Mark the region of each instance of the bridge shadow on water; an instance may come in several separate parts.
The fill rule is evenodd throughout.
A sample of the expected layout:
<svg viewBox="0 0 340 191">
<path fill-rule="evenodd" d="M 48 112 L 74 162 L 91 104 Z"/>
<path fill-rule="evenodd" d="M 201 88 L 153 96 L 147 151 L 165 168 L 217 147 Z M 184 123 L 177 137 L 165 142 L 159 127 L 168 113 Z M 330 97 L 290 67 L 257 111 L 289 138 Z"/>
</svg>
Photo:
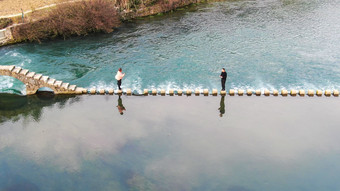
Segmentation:
<svg viewBox="0 0 340 191">
<path fill-rule="evenodd" d="M 14 94 L 4 93 L 0 93 L 0 124 L 5 123 L 3 122 L 10 121 L 15 122 L 23 118 L 31 118 L 36 121 L 40 120 L 43 110 L 43 108 L 50 107 L 57 105 L 58 108 L 63 109 L 67 103 L 72 104 L 72 103 L 80 101 L 80 96 L 70 95 L 55 95 L 50 92 L 46 92 L 42 91 L 34 95 L 26 96 Z"/>
</svg>

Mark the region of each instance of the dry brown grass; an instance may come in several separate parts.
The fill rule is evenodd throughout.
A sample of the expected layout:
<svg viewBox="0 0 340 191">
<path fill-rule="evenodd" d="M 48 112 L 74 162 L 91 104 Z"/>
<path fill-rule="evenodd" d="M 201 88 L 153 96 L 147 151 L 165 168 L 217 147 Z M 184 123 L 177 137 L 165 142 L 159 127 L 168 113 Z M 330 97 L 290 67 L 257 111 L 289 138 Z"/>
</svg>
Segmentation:
<svg viewBox="0 0 340 191">
<path fill-rule="evenodd" d="M 197 3 L 206 0 L 27 0 L 25 1 L 28 5 L 31 2 L 36 2 L 35 6 L 28 9 L 33 11 L 32 12 L 25 14 L 24 22 L 25 24 L 14 27 L 12 31 L 14 42 L 31 41 L 40 41 L 46 39 L 52 39 L 56 37 L 63 37 L 64 39 L 73 36 L 81 36 L 96 32 L 112 32 L 113 28 L 118 27 L 120 23 L 120 20 L 123 20 L 165 12 L 175 9 L 179 7 L 188 5 L 192 3 Z M 13 24 L 18 24 L 23 22 L 21 15 L 11 18 Z M 12 5 L 20 0 L 0 0 L 0 3 L 11 1 Z M 46 8 L 44 6 L 53 4 L 57 6 Z M 44 9 L 37 9 L 40 7 L 44 7 Z"/>
<path fill-rule="evenodd" d="M 56 3 L 59 3 L 65 1 L 72 1 L 70 0 L 0 0 L 0 8 L 1 6 L 0 12 L 0 16 L 4 16 L 16 14 L 21 13 L 21 8 L 25 11 L 34 10 L 40 7 L 42 7 Z"/>
<path fill-rule="evenodd" d="M 118 27 L 120 23 L 120 20 L 113 3 L 108 0 L 83 0 L 79 2 L 68 4 L 59 4 L 54 8 L 49 10 L 48 15 L 39 20 L 15 27 L 12 32 L 14 39 L 19 42 L 22 41 L 39 41 L 45 39 L 59 37 L 67 38 L 73 36 L 81 36 L 89 34 L 87 33 L 100 32 L 104 32 L 108 33 L 113 31 L 113 28 Z"/>
</svg>

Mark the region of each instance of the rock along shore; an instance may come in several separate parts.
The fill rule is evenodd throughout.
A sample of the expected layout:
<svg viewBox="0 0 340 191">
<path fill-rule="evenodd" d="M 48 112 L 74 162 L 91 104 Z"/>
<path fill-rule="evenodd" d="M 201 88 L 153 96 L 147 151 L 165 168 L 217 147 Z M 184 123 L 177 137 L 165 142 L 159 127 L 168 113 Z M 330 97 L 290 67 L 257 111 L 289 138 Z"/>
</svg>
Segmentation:
<svg viewBox="0 0 340 191">
<path fill-rule="evenodd" d="M 138 18 L 143 17 L 154 15 L 167 12 L 196 3 L 200 3 L 210 1 L 208 0 L 179 0 L 177 1 L 170 1 L 173 3 L 166 4 L 162 4 L 158 3 L 153 5 L 148 6 L 144 6 L 140 8 L 128 9 L 124 9 L 121 7 L 116 7 L 119 19 L 123 21 L 126 21 Z M 32 22 L 38 22 L 41 20 L 37 19 L 38 20 L 31 19 L 32 21 L 25 23 L 15 23 L 3 29 L 0 29 L 0 47 L 11 44 L 19 43 L 25 41 L 21 39 L 15 38 L 13 34 L 13 30 L 17 27 L 19 27 L 22 25 L 30 24 Z M 28 11 L 27 14 L 32 14 L 39 15 L 39 12 L 43 13 L 47 9 L 54 9 L 57 5 L 53 6 L 47 6 L 41 9 L 37 9 L 33 11 Z M 14 15 L 7 17 L 14 20 L 20 20 L 22 15 L 18 16 L 18 15 Z M 74 2 L 68 2 L 71 3 L 75 3 L 80 1 L 76 1 Z M 54 36 L 50 38 L 55 38 Z"/>
</svg>

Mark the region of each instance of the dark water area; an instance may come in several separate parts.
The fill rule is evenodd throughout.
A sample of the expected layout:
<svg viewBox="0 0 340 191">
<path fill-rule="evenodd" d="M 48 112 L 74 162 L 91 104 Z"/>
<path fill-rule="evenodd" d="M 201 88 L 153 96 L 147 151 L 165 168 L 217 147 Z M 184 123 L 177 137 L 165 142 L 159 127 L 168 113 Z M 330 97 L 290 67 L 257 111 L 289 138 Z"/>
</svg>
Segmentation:
<svg viewBox="0 0 340 191">
<path fill-rule="evenodd" d="M 31 96 L 25 97 L 0 93 L 0 190 L 225 190 L 229 191 L 282 190 L 339 190 L 340 165 L 339 114 L 340 110 L 338 98 L 280 97 L 224 97 L 184 96 L 180 97 L 142 96 L 97 96 L 88 95 L 67 97 L 63 96 L 45 97 Z"/>
</svg>

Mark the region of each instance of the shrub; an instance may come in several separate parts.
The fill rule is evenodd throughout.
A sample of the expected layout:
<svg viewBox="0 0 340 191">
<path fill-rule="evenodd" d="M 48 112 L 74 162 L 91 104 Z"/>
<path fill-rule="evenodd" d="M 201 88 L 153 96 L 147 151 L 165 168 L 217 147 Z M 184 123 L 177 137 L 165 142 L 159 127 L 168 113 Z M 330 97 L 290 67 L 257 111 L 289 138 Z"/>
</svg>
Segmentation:
<svg viewBox="0 0 340 191">
<path fill-rule="evenodd" d="M 128 8 L 138 9 L 140 4 L 141 4 L 141 1 L 139 0 L 129 0 L 129 3 L 130 7 Z"/>
<path fill-rule="evenodd" d="M 0 29 L 1 29 L 5 28 L 13 23 L 11 19 L 7 18 L 0 18 Z"/>
<path fill-rule="evenodd" d="M 160 4 L 162 8 L 166 11 L 171 10 L 177 7 L 176 4 L 180 3 L 182 1 L 178 0 L 160 0 Z"/>
<path fill-rule="evenodd" d="M 50 10 L 47 16 L 38 21 L 31 22 L 14 28 L 13 33 L 14 38 L 19 41 L 27 40 L 32 41 L 39 41 L 43 39 L 53 38 L 61 35 L 64 39 L 75 35 L 82 36 L 92 32 L 104 32 L 108 33 L 113 31 L 113 28 L 119 26 L 120 22 L 119 17 L 114 6 L 114 4 L 106 0 L 84 0 L 80 2 L 60 4 L 55 8 Z"/>
<path fill-rule="evenodd" d="M 146 6 L 150 6 L 156 4 L 158 0 L 143 0 L 143 4 Z"/>
</svg>

